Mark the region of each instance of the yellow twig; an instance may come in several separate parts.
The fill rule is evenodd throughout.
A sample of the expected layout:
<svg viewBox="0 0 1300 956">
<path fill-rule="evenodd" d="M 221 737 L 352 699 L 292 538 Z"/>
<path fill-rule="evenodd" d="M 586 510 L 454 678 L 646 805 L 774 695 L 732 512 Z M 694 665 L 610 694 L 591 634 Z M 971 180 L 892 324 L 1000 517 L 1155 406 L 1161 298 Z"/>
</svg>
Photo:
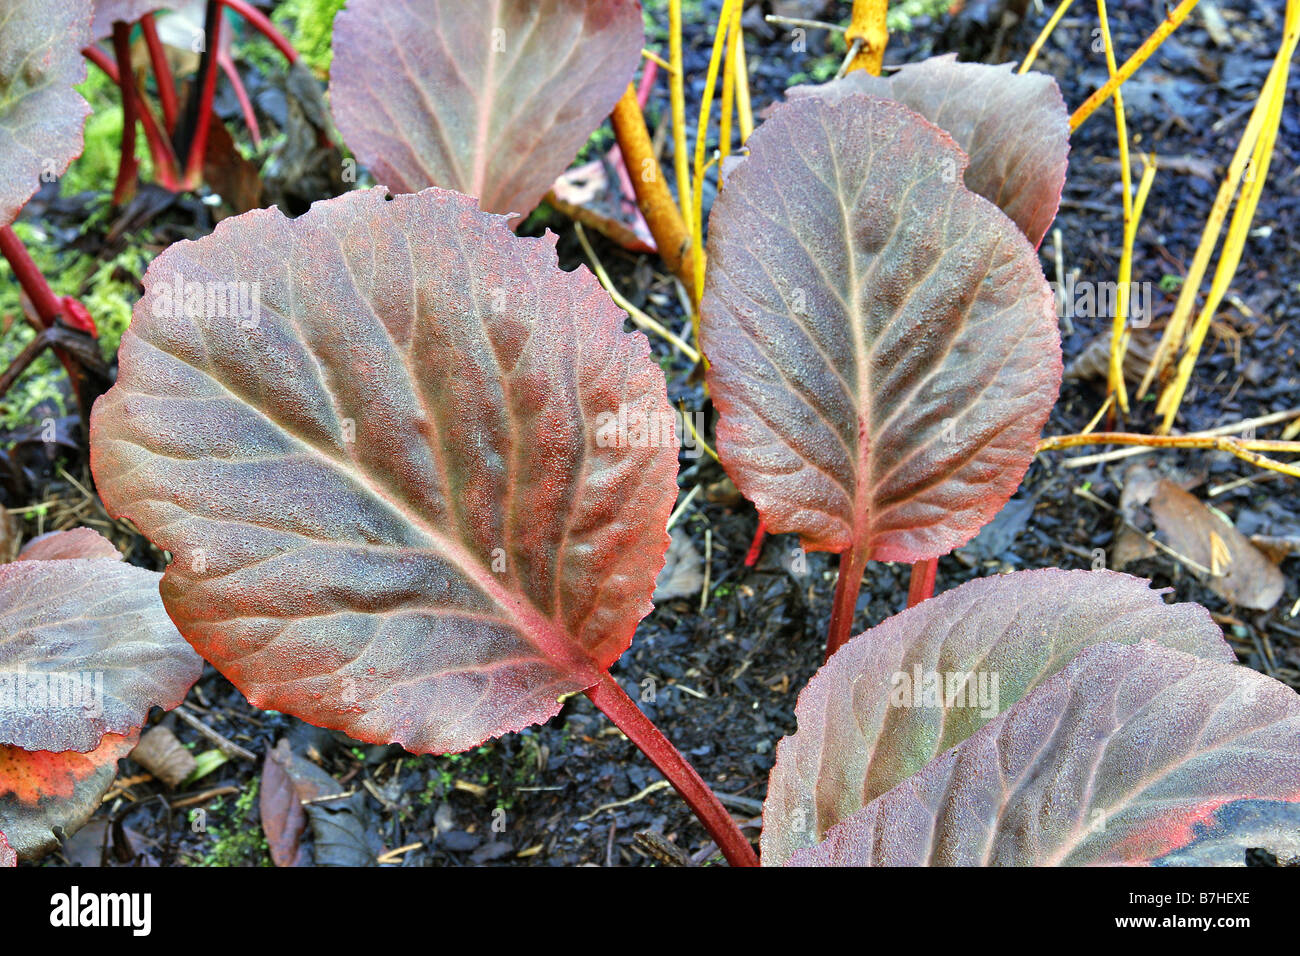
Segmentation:
<svg viewBox="0 0 1300 956">
<path fill-rule="evenodd" d="M 719 123 L 719 163 L 730 155 L 732 132 L 732 123 L 736 92 L 735 48 L 740 28 L 740 4 L 733 4 L 731 18 L 727 25 L 723 61 L 721 112 Z M 722 172 L 720 164 L 718 176 L 719 188 L 722 184 Z"/>
<path fill-rule="evenodd" d="M 681 0 L 669 0 L 669 24 L 670 70 L 669 79 L 674 149 L 674 170 L 676 182 L 678 204 L 689 237 L 695 235 L 691 214 L 691 199 L 692 193 L 687 148 L 682 43 Z"/>
<path fill-rule="evenodd" d="M 642 48 L 641 57 L 652 61 L 671 75 L 676 72 L 670 62 L 666 61 L 657 54 L 650 50 Z"/>
<path fill-rule="evenodd" d="M 1082 430 L 1080 434 L 1089 434 L 1093 432 L 1102 418 L 1110 408 L 1114 402 L 1116 394 L 1112 393 L 1107 395 L 1106 399 L 1090 421 Z"/>
<path fill-rule="evenodd" d="M 1023 74 L 1030 69 L 1042 47 L 1074 0 L 1061 0 L 1056 10 L 1030 48 L 1024 60 L 1020 65 L 1017 72 Z"/>
<path fill-rule="evenodd" d="M 715 35 L 700 107 L 694 154 L 693 203 L 690 222 L 693 226 L 694 247 L 703 251 L 703 224 L 702 217 L 703 185 L 708 129 L 714 92 L 716 88 L 724 43 L 727 35 L 733 8 L 739 0 L 724 0 Z M 692 322 L 695 341 L 699 342 L 699 303 L 703 291 L 705 268 L 704 255 L 695 257 L 695 280 L 691 292 L 693 305 Z"/>
<path fill-rule="evenodd" d="M 1115 394 L 1121 412 L 1128 413 L 1128 395 L 1122 372 L 1122 357 L 1124 345 L 1124 331 L 1128 297 L 1122 275 L 1125 263 L 1122 257 L 1121 264 L 1121 281 L 1118 295 L 1123 301 L 1123 309 L 1118 301 L 1112 327 L 1108 381 L 1108 392 Z M 1122 190 L 1123 237 L 1126 245 L 1130 226 L 1133 221 L 1133 200 L 1127 128 L 1122 92 L 1117 86 L 1113 94 Z M 1097 0 L 1097 9 L 1108 72 L 1113 79 L 1117 72 L 1117 64 L 1110 32 L 1105 0 Z"/>
<path fill-rule="evenodd" d="M 1072 115 L 1070 121 L 1070 131 L 1074 132 L 1103 103 L 1151 56 L 1169 34 L 1181 24 L 1196 6 L 1198 0 L 1181 0 L 1177 7 L 1166 14 L 1166 18 L 1109 80 L 1089 97 Z"/>
<path fill-rule="evenodd" d="M 617 290 L 589 242 L 581 223 L 574 222 L 575 231 L 591 266 L 598 280 L 616 304 L 626 312 L 634 323 L 643 330 L 653 332 L 663 338 L 686 355 L 693 362 L 699 362 L 700 356 L 698 351 L 660 323 L 634 305 Z"/>
<path fill-rule="evenodd" d="M 883 62 L 883 57 L 888 39 L 887 14 L 888 0 L 854 0 L 850 24 L 845 33 L 845 38 L 851 47 L 856 39 L 860 42 L 858 51 L 845 71 L 865 70 L 873 75 L 880 75 Z"/>
<path fill-rule="evenodd" d="M 743 29 L 739 24 L 740 8 L 737 12 L 737 28 L 735 48 L 736 100 L 741 143 L 745 143 L 753 131 L 754 121 L 751 103 L 749 81 Z"/>
<path fill-rule="evenodd" d="M 1171 428 L 1212 320 L 1236 272 L 1268 171 L 1285 99 L 1290 60 L 1300 39 L 1300 0 L 1288 0 L 1284 37 L 1256 108 L 1264 104 L 1264 122 L 1251 149 L 1250 174 L 1245 179 L 1215 271 L 1210 290 L 1190 334 L 1174 380 L 1161 396 L 1156 410 L 1163 416 L 1160 431 L 1167 435 Z"/>
<path fill-rule="evenodd" d="M 1128 413 L 1128 397 L 1123 375 L 1123 367 L 1129 336 L 1126 326 L 1128 318 L 1132 276 L 1133 253 L 1138 225 L 1157 170 L 1157 162 L 1153 155 L 1143 154 L 1144 169 L 1133 204 L 1124 228 L 1124 246 L 1120 263 L 1116 301 L 1116 315 L 1113 323 L 1109 375 L 1113 394 L 1117 395 L 1122 411 Z"/>
<path fill-rule="evenodd" d="M 1233 437 L 1196 434 L 1174 436 L 1116 432 L 1096 432 L 1089 434 L 1079 434 L 1046 438 L 1038 443 L 1036 453 L 1086 445 L 1107 444 L 1164 448 L 1210 449 L 1228 452 L 1257 466 L 1295 477 L 1300 477 L 1300 463 L 1281 462 L 1257 453 L 1263 451 L 1300 454 L 1300 442 L 1269 440 L 1242 439 Z"/>
<path fill-rule="evenodd" d="M 682 419 L 697 445 L 701 448 L 716 462 L 721 463 L 716 452 L 699 432 L 696 428 L 690 416 L 685 409 L 684 403 L 679 403 L 679 409 Z"/>
</svg>

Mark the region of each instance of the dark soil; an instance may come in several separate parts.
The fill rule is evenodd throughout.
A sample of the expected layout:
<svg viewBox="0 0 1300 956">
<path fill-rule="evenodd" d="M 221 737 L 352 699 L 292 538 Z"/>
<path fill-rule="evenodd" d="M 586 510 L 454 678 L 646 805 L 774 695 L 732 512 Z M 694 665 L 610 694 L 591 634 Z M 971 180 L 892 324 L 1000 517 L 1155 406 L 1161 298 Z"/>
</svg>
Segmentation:
<svg viewBox="0 0 1300 956">
<path fill-rule="evenodd" d="M 258 762 L 232 759 L 180 791 L 165 791 L 152 780 L 117 788 L 96 819 L 50 864 L 106 862 L 113 865 L 267 864 L 254 795 L 264 754 L 283 736 L 332 775 L 345 797 L 323 802 L 312 820 L 318 859 L 375 859 L 389 850 L 415 846 L 388 859 L 406 866 L 648 864 L 634 837 L 645 830 L 700 860 L 712 859 L 707 834 L 673 792 L 644 757 L 579 695 L 548 723 L 453 757 L 412 756 L 395 747 L 364 746 L 283 715 L 256 711 L 209 666 L 188 705 L 210 727 L 258 755 Z M 711 554 L 707 607 L 697 595 L 660 602 L 613 673 L 742 818 L 758 816 L 776 741 L 793 730 L 795 696 L 820 663 L 835 578 L 835 558 L 812 553 L 802 575 L 788 570 L 796 539 L 770 536 L 755 569 L 742 566 L 758 520 L 752 506 L 736 497 L 716 462 L 683 458 L 680 487 L 705 486 L 679 521 L 700 554 Z M 1196 13 L 1124 89 L 1131 131 L 1172 167 L 1158 173 L 1137 240 L 1135 278 L 1154 283 L 1186 272 L 1218 184 L 1279 42 L 1283 3 L 1222 0 L 1217 5 L 1234 36 L 1232 46 L 1216 47 Z M 1297 218 L 1300 214 L 1300 76 L 1293 74 L 1273 165 L 1242 261 L 1177 421 L 1184 432 L 1300 406 Z M 1071 452 L 1039 456 L 1012 505 L 977 540 L 939 563 L 938 590 L 1012 568 L 1092 567 L 1095 550 L 1113 547 L 1116 515 L 1075 493 L 1078 488 L 1116 506 L 1129 459 L 1077 469 L 1063 467 Z M 1121 215 L 1113 112 L 1105 106 L 1074 136 L 1069 176 L 1058 220 L 1066 271 L 1079 270 L 1079 280 L 1113 281 L 1120 256 Z M 1287 594 L 1266 614 L 1231 607 L 1170 558 L 1159 555 L 1127 568 L 1213 610 L 1244 662 L 1300 689 L 1299 557 L 1286 559 Z M 1300 534 L 1300 481 L 1255 469 L 1225 453 L 1165 452 L 1142 459 L 1214 487 L 1248 476 L 1256 479 L 1212 499 L 1246 533 Z M 792 74 L 812 72 L 842 55 L 823 35 L 809 30 L 806 52 L 793 52 L 788 37 L 760 22 L 769 5 L 751 2 L 746 18 L 756 111 L 780 96 Z M 1056 77 L 1073 108 L 1106 78 L 1105 59 L 1091 48 L 1095 16 L 1087 4 L 1063 21 L 1036 64 Z M 676 292 L 658 262 L 600 243 L 596 249 L 626 295 L 678 329 L 684 320 Z M 68 513 L 84 496 L 48 461 L 23 449 L 29 476 L 6 491 L 11 510 L 44 501 L 61 502 L 41 529 L 106 518 L 96 501 Z M 922 21 L 891 39 L 886 63 L 904 63 L 961 46 L 966 56 L 990 56 L 990 32 Z M 908 567 L 872 564 L 858 606 L 858 630 L 878 622 L 905 605 Z M 209 229 L 206 206 L 184 202 L 147 217 L 132 239 L 159 246 Z M 1103 382 L 1068 379 L 1047 428 L 1048 435 L 1078 432 L 1101 406 Z M 688 24 L 688 103 L 698 103 L 719 1 L 705 0 Z M 1150 33 L 1164 12 L 1142 0 L 1109 4 L 1116 46 L 1130 52 Z M 1063 340 L 1067 365 L 1108 328 L 1109 318 L 1077 318 Z M 709 407 L 680 360 L 670 366 L 669 397 L 689 409 Z M 1031 8 L 1030 22 L 1003 35 L 1001 60 L 1020 58 L 1046 19 Z M 561 262 L 569 269 L 584 260 L 567 221 L 553 216 L 545 223 L 560 233 Z M 163 557 L 119 526 L 114 533 L 135 562 L 161 568 Z M 57 465 L 89 488 L 84 452 L 73 442 Z M 171 713 L 161 719 L 199 753 L 214 745 Z M 843 20 L 847 3 L 804 2 L 796 15 Z M 75 202 L 44 207 L 53 223 L 81 221 Z M 1126 426 L 1137 432 L 1155 429 L 1151 406 L 1139 405 Z M 662 80 L 649 107 L 655 121 L 669 112 Z M 1155 325 L 1168 316 L 1176 293 L 1156 294 Z M 1050 235 L 1041 252 L 1046 275 L 1057 275 Z M 207 811 L 201 828 L 186 816 L 199 805 Z M 670 364 L 668 346 L 656 340 L 652 347 Z M 93 235 L 77 240 L 85 247 L 107 242 Z M 122 778 L 142 773 L 127 761 Z"/>
</svg>

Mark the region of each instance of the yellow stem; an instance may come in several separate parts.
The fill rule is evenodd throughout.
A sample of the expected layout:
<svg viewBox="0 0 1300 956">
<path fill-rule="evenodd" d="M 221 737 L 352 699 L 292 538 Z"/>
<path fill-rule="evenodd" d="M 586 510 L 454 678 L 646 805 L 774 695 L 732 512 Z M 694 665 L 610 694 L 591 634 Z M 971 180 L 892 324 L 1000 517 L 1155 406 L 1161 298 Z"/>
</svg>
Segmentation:
<svg viewBox="0 0 1300 956">
<path fill-rule="evenodd" d="M 644 331 L 653 332 L 663 338 L 686 355 L 693 362 L 698 362 L 701 356 L 694 348 L 625 298 L 614 285 L 586 236 L 582 224 L 575 221 L 575 232 L 594 272 L 599 282 L 618 306 L 628 313 L 630 319 Z"/>
<path fill-rule="evenodd" d="M 739 3 L 732 6 L 732 17 L 728 23 L 723 58 L 723 67 L 721 112 L 719 124 L 719 159 L 724 159 L 730 155 L 736 83 L 735 60 L 735 48 L 739 30 Z M 722 184 L 722 170 L 720 164 L 718 173 L 719 189 Z"/>
<path fill-rule="evenodd" d="M 1285 36 L 1260 98 L 1266 103 L 1265 121 L 1251 151 L 1250 174 L 1242 188 L 1206 300 L 1189 337 L 1187 347 L 1180 361 L 1175 379 L 1161 397 L 1157 409 L 1163 416 L 1160 431 L 1167 435 L 1171 428 L 1212 320 L 1236 272 L 1268 171 L 1285 99 L 1290 60 L 1300 39 L 1300 0 L 1288 0 Z"/>
<path fill-rule="evenodd" d="M 1125 414 L 1129 410 L 1127 390 L 1122 373 L 1122 357 L 1124 346 L 1124 331 L 1127 308 L 1126 286 L 1121 276 L 1116 312 L 1113 318 L 1108 379 L 1108 392 L 1116 395 L 1119 407 Z M 1133 218 L 1133 203 L 1131 173 L 1126 118 L 1121 90 L 1117 87 L 1113 94 L 1122 190 L 1123 235 L 1126 241 Z M 1117 72 L 1117 63 L 1110 31 L 1105 0 L 1097 0 L 1097 11 L 1109 76 L 1113 78 Z M 1125 265 L 1121 259 L 1121 273 Z"/>
<path fill-rule="evenodd" d="M 724 44 L 734 7 L 739 0 L 724 0 L 715 35 L 700 108 L 694 155 L 693 204 L 692 215 L 689 221 L 694 227 L 694 246 L 703 253 L 703 216 L 702 212 L 703 186 L 707 137 L 713 97 L 717 82 Z M 699 342 L 699 303 L 703 291 L 705 268 L 704 255 L 697 255 L 695 259 L 695 279 L 691 293 L 693 305 L 692 320 L 695 342 Z"/>
<path fill-rule="evenodd" d="M 675 72 L 670 62 L 664 60 L 662 57 L 650 50 L 642 48 L 641 57 L 652 61 L 660 67 L 670 74 Z"/>
<path fill-rule="evenodd" d="M 1031 46 L 1024 60 L 1020 65 L 1017 72 L 1023 74 L 1030 69 L 1042 47 L 1074 0 L 1062 0 L 1054 13 L 1038 37 Z"/>
<path fill-rule="evenodd" d="M 738 39 L 735 46 L 736 100 L 741 141 L 742 145 L 746 142 L 753 131 L 754 121 L 751 102 L 747 62 L 744 41 L 743 27 L 737 27 Z M 738 18 L 740 13 L 739 8 L 737 12 Z"/>
<path fill-rule="evenodd" d="M 1199 0 L 1182 0 L 1174 10 L 1167 13 L 1166 18 L 1112 77 L 1096 91 L 1075 111 L 1070 120 L 1070 131 L 1075 131 L 1103 103 L 1151 56 L 1169 34 L 1183 22 L 1195 7 Z"/>
<path fill-rule="evenodd" d="M 1281 462 L 1256 453 L 1260 451 L 1267 451 L 1300 454 L 1300 442 L 1242 439 L 1224 436 L 1194 435 L 1171 436 L 1116 432 L 1093 433 L 1051 437 L 1040 441 L 1036 449 L 1037 453 L 1086 445 L 1106 444 L 1170 448 L 1209 449 L 1226 451 L 1257 466 L 1300 478 L 1300 464 Z"/>
<path fill-rule="evenodd" d="M 864 70 L 873 75 L 880 75 L 888 37 L 887 16 L 888 0 L 854 0 L 850 24 L 845 33 L 846 42 L 851 46 L 854 40 L 861 40 L 859 51 L 845 71 Z"/>
<path fill-rule="evenodd" d="M 692 192 L 687 151 L 682 41 L 681 0 L 669 0 L 670 94 L 674 148 L 674 172 L 676 181 L 678 204 L 689 236 L 695 236 L 691 216 L 691 200 Z"/>
</svg>

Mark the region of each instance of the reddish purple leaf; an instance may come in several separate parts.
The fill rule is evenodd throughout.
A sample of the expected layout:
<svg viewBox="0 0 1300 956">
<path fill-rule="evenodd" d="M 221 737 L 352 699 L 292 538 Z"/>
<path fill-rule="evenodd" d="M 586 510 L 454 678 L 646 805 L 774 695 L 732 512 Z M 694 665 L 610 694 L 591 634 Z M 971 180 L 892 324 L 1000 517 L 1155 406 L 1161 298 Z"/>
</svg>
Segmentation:
<svg viewBox="0 0 1300 956">
<path fill-rule="evenodd" d="M 1207 611 L 1195 604 L 1168 605 L 1144 580 L 1113 572 L 1044 569 L 974 580 L 897 614 L 842 646 L 801 692 L 796 709 L 799 730 L 779 743 L 764 808 L 763 863 L 784 864 L 795 850 L 814 845 L 834 826 L 926 766 L 937 755 L 961 742 L 1058 671 L 1086 647 L 1105 642 L 1130 643 L 1147 639 L 1208 659 L 1232 661 L 1234 655 Z"/>
<path fill-rule="evenodd" d="M 807 96 L 840 97 L 860 92 L 899 101 L 950 134 L 971 159 L 963 177 L 967 187 L 998 205 L 1021 229 L 1035 247 L 1039 246 L 1056 214 L 1066 176 L 1069 148 L 1069 115 L 1055 79 L 1044 73 L 1014 74 L 1011 64 L 958 63 L 953 53 L 906 65 L 885 77 L 877 77 L 860 70 L 821 86 L 796 87 L 787 92 L 791 99 Z"/>
<path fill-rule="evenodd" d="M 807 550 L 851 551 L 857 560 L 915 561 L 943 554 L 966 541 L 1003 506 L 1020 482 L 1060 385 L 1061 359 L 1053 299 L 1030 244 L 1005 215 L 959 182 L 966 158 L 945 133 L 896 103 L 854 93 L 832 100 L 810 97 L 779 106 L 750 139 L 751 156 L 733 171 L 711 212 L 702 330 L 712 396 L 719 411 L 718 453 L 738 488 L 754 502 L 770 531 L 799 533 Z"/>
<path fill-rule="evenodd" d="M 564 274 L 556 267 L 555 238 L 517 239 L 500 216 L 480 213 L 471 198 L 436 188 L 386 201 L 380 187 L 319 203 L 295 221 L 270 208 L 225 220 L 204 240 L 174 244 L 153 262 L 121 350 L 118 382 L 94 407 L 91 464 L 105 504 L 175 556 L 162 582 L 163 601 L 186 638 L 260 707 L 284 711 L 366 741 L 399 743 L 416 752 L 458 751 L 555 715 L 563 696 L 586 689 L 627 647 L 649 600 L 669 540 L 664 527 L 676 494 L 676 446 L 598 431 L 624 411 L 627 423 L 673 421 L 664 382 L 643 335 L 622 332 L 623 317 L 586 269 Z M 248 318 L 233 308 L 220 317 L 201 291 L 256 290 L 257 307 Z M 177 283 L 196 290 L 192 317 L 174 309 Z"/>
<path fill-rule="evenodd" d="M 32 751 L 0 744 L 0 827 L 19 858 L 32 860 L 59 845 L 55 830 L 60 828 L 65 835 L 71 835 L 92 816 L 116 776 L 118 760 L 131 752 L 138 738 L 138 729 L 127 735 L 106 734 L 95 749 L 87 753 Z"/>
<path fill-rule="evenodd" d="M 494 0 L 490 3 L 467 3 L 462 0 L 351 0 L 335 19 L 330 94 L 335 121 L 345 141 L 380 183 L 397 192 L 412 192 L 434 185 L 478 197 L 485 212 L 527 214 L 533 209 L 623 94 L 639 62 L 644 30 L 637 0 Z"/>
<path fill-rule="evenodd" d="M 16 560 L 21 561 L 44 560 L 108 558 L 121 561 L 123 556 L 112 543 L 93 529 L 80 527 L 69 530 L 48 532 L 30 540 L 21 550 Z"/>
<path fill-rule="evenodd" d="M 59 176 L 83 149 L 83 125 L 91 108 L 73 87 L 86 79 L 86 64 L 79 50 L 89 42 L 91 11 L 89 0 L 0 0 L 0 170 L 0 227 L 10 225 L 39 186 L 42 178 Z"/>
<path fill-rule="evenodd" d="M 1221 808 L 1245 798 L 1300 802 L 1300 696 L 1285 685 L 1241 665 L 1200 658 L 1144 641 L 1134 645 L 1104 644 L 1085 649 L 1071 664 L 961 744 L 931 762 L 926 768 L 831 829 L 823 843 L 794 853 L 792 865 L 1109 865 L 1145 863 L 1190 844 Z"/>
<path fill-rule="evenodd" d="M 159 598 L 159 574 L 107 557 L 87 559 L 23 560 L 0 566 L 0 743 L 35 751 L 92 751 L 104 735 L 137 732 L 154 706 L 170 709 L 180 703 L 201 672 L 202 663 L 171 623 Z"/>
</svg>

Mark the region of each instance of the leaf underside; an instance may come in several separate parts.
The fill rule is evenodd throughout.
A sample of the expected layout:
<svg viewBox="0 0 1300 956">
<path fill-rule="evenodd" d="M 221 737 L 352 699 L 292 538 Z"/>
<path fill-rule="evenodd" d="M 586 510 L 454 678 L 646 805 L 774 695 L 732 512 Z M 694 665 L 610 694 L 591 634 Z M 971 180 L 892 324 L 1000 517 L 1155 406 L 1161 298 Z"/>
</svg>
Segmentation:
<svg viewBox="0 0 1300 956">
<path fill-rule="evenodd" d="M 1221 809 L 1240 800 L 1300 801 L 1300 695 L 1278 682 L 1241 665 L 1199 658 L 1152 643 L 1094 645 L 1021 701 L 915 775 L 830 830 L 822 844 L 795 852 L 791 865 L 1109 865 L 1147 863 L 1193 842 Z M 1243 828 L 1238 837 L 1253 842 L 1259 835 Z"/>
<path fill-rule="evenodd" d="M 50 560 L 21 560 L 0 567 L 0 686 L 9 692 L 0 695 L 0 743 L 37 751 L 92 751 L 105 734 L 127 734 L 141 728 L 153 706 L 169 709 L 180 703 L 201 672 L 202 661 L 180 636 L 159 599 L 159 574 L 109 557 Z"/>
<path fill-rule="evenodd" d="M 622 332 L 623 317 L 586 269 L 564 274 L 556 267 L 555 238 L 517 239 L 500 216 L 481 213 L 471 198 L 436 188 L 386 201 L 378 187 L 322 202 L 292 222 L 272 208 L 226 219 L 209 238 L 174 244 L 153 263 L 122 346 L 118 382 L 96 405 L 92 421 L 92 467 L 106 505 L 175 556 L 161 584 L 164 603 L 186 638 L 260 707 L 284 711 L 366 741 L 395 742 L 418 752 L 460 751 L 556 714 L 560 697 L 586 689 L 628 647 L 637 622 L 651 609 L 650 596 L 667 547 L 666 520 L 676 496 L 676 444 L 637 447 L 600 440 L 602 415 L 672 421 L 663 379 L 643 335 Z M 166 307 L 173 285 L 210 280 L 260 289 L 256 322 L 206 312 L 194 319 Z"/>
<path fill-rule="evenodd" d="M 794 100 L 802 96 L 839 96 L 862 93 L 896 100 L 949 133 L 971 159 L 963 178 L 968 188 L 1000 206 L 1037 249 L 1056 215 L 1067 172 L 1069 147 L 1069 114 L 1055 79 L 1039 72 L 1014 73 L 1011 64 L 958 63 L 953 53 L 906 65 L 884 78 L 859 70 L 823 85 L 794 87 L 786 94 Z"/>
<path fill-rule="evenodd" d="M 55 848 L 59 841 L 54 831 L 59 827 L 65 835 L 71 835 L 91 817 L 116 776 L 118 759 L 128 755 L 138 740 L 138 730 L 126 735 L 106 734 L 97 748 L 88 753 L 29 751 L 16 747 L 0 745 L 0 827 L 20 859 L 37 858 Z"/>
<path fill-rule="evenodd" d="M 796 850 L 814 845 L 833 827 L 919 771 L 942 752 L 960 743 L 1062 668 L 1086 647 L 1105 642 L 1128 643 L 1146 639 L 1211 660 L 1232 661 L 1234 656 L 1208 612 L 1196 604 L 1169 605 L 1143 580 L 1110 571 L 1043 569 L 973 580 L 906 610 L 846 643 L 801 691 L 796 708 L 798 731 L 779 742 L 764 809 L 762 852 L 764 865 L 782 865 Z M 927 675 L 944 675 L 939 695 L 925 698 Z"/>
<path fill-rule="evenodd" d="M 940 555 L 965 542 L 1003 506 L 1020 482 L 1060 385 L 1061 359 L 1053 299 L 1032 249 L 1010 219 L 959 181 L 966 159 L 948 135 L 897 103 L 855 93 L 831 100 L 812 96 L 779 106 L 750 139 L 750 156 L 733 171 L 711 212 L 701 330 L 712 396 L 719 411 L 718 454 L 740 490 L 756 504 L 770 531 L 799 533 L 807 549 L 844 552 L 886 561 L 915 561 Z"/>
<path fill-rule="evenodd" d="M 91 13 L 90 0 L 0 0 L 0 171 L 0 227 L 10 225 L 39 186 L 42 176 L 59 176 L 83 149 L 83 125 L 91 108 L 73 87 L 86 79 L 86 64 L 79 50 L 89 42 Z"/>
<path fill-rule="evenodd" d="M 351 0 L 335 20 L 330 90 L 333 115 L 344 140 L 380 183 L 397 192 L 412 192 L 434 185 L 478 197 L 485 212 L 530 213 L 623 94 L 639 62 L 644 28 L 636 0 L 492 0 L 467 4 L 461 0 Z"/>
</svg>

